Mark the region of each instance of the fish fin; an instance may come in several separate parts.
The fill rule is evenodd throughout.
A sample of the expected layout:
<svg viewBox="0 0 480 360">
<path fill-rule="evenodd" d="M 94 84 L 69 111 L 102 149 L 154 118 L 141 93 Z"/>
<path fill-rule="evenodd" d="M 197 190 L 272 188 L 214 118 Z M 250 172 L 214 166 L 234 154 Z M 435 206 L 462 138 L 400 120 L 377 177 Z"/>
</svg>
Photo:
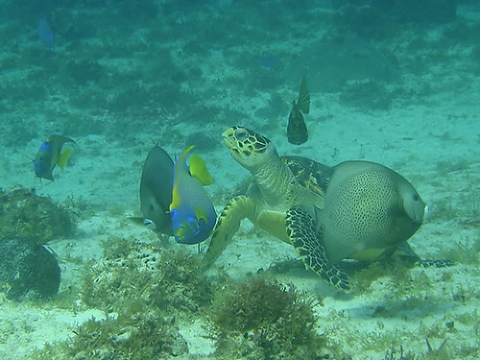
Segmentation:
<svg viewBox="0 0 480 360">
<path fill-rule="evenodd" d="M 57 163 L 57 165 L 63 170 L 67 162 L 71 152 L 71 149 L 66 149 L 62 151 L 61 150 Z"/>
<path fill-rule="evenodd" d="M 148 225 L 145 223 L 151 220 L 147 219 L 146 219 L 142 217 L 138 216 L 127 216 L 127 219 L 131 222 L 138 225 Z"/>
<path fill-rule="evenodd" d="M 310 106 L 310 95 L 307 84 L 305 76 L 304 76 L 301 83 L 300 87 L 299 96 L 297 104 L 298 105 L 298 109 L 305 114 L 309 114 Z"/>
<path fill-rule="evenodd" d="M 177 159 L 174 166 L 174 180 L 172 194 L 172 201 L 169 207 L 170 212 L 174 211 L 176 209 L 181 206 L 182 201 L 180 192 L 179 187 L 179 182 L 177 178 L 177 167 L 180 166 L 185 166 L 186 160 L 188 153 L 195 147 L 193 146 L 189 146 L 188 148 L 183 151 L 181 155 Z"/>
<path fill-rule="evenodd" d="M 311 123 L 309 127 L 308 128 L 308 137 L 311 139 L 312 138 L 316 128 L 317 123 Z"/>
<path fill-rule="evenodd" d="M 169 212 L 172 217 L 174 213 L 175 213 L 175 211 L 181 204 L 181 197 L 178 193 L 178 189 L 175 187 L 174 186 L 172 193 L 172 201 L 170 205 L 169 206 Z"/>
<path fill-rule="evenodd" d="M 35 182 L 37 178 L 39 179 L 42 189 L 43 187 L 43 183 L 42 178 L 35 175 L 33 181 L 32 189 L 33 188 L 35 187 Z"/>
<path fill-rule="evenodd" d="M 190 155 L 189 168 L 190 174 L 201 182 L 201 184 L 205 186 L 213 184 L 213 179 L 211 175 L 208 171 L 204 159 L 195 153 L 194 153 Z"/>
<path fill-rule="evenodd" d="M 35 161 L 35 159 L 25 154 L 22 154 L 22 156 L 28 159 L 33 162 Z"/>
<path fill-rule="evenodd" d="M 60 145 L 66 142 L 70 142 L 74 144 L 75 145 L 77 145 L 77 143 L 72 139 L 71 138 L 60 135 L 51 135 L 48 140 L 53 142 L 58 145 Z"/>
</svg>

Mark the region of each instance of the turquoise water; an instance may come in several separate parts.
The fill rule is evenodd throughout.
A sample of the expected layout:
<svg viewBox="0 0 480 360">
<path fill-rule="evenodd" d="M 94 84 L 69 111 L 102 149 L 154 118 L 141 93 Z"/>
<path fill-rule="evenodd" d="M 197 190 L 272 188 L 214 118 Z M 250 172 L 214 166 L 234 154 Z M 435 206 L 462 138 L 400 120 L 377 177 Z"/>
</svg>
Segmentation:
<svg viewBox="0 0 480 360">
<path fill-rule="evenodd" d="M 61 274 L 59 285 L 42 296 L 43 282 L 19 288 L 10 254 L 28 245 L 8 247 L 1 269 L 0 357 L 5 359 L 64 358 L 138 359 L 163 358 L 208 359 L 256 358 L 405 359 L 480 359 L 478 338 L 479 222 L 480 189 L 479 184 L 480 6 L 474 1 L 392 1 L 388 6 L 376 1 L 153 1 L 3 1 L 1 14 L 0 93 L 1 195 L 1 241 L 22 238 L 49 252 L 58 263 Z M 222 132 L 234 125 L 245 126 L 269 138 L 281 155 L 303 156 L 330 166 L 349 160 L 375 161 L 397 171 L 413 185 L 429 209 L 422 226 L 408 242 L 421 259 L 449 259 L 456 264 L 445 268 L 411 266 L 395 257 L 372 263 L 340 262 L 350 278 L 353 290 L 344 293 L 309 270 L 304 270 L 293 247 L 245 222 L 210 269 L 206 270 L 203 258 L 210 240 L 194 246 L 183 245 L 130 219 L 140 217 L 139 185 L 145 159 L 152 146 L 159 145 L 175 160 L 190 144 L 206 162 L 215 183 L 205 188 L 219 215 L 229 199 L 243 191 L 250 174 L 231 157 L 222 140 Z M 53 181 L 36 177 L 33 162 L 43 141 L 53 134 L 69 137 L 76 142 L 63 145 L 72 152 L 64 169 L 53 168 Z M 304 74 L 310 88 L 310 114 L 304 114 L 309 140 L 298 147 L 286 141 L 287 120 Z M 43 263 L 19 257 L 22 267 L 32 266 L 31 274 L 43 274 Z M 59 281 L 48 272 L 41 280 Z"/>
</svg>

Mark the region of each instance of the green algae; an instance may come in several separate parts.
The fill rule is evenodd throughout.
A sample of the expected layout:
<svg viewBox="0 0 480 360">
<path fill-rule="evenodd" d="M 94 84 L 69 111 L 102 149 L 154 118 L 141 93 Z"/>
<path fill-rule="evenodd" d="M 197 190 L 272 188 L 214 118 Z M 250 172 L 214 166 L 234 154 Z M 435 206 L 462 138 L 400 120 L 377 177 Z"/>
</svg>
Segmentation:
<svg viewBox="0 0 480 360">
<path fill-rule="evenodd" d="M 241 357 L 270 359 L 277 358 L 293 359 L 298 358 L 315 358 L 325 351 L 326 339 L 315 332 L 316 317 L 313 311 L 313 300 L 304 300 L 292 284 L 285 286 L 276 282 L 270 282 L 260 277 L 251 277 L 229 290 L 218 294 L 215 299 L 211 317 L 215 325 L 217 340 L 217 345 L 216 355 L 227 358 L 237 358 Z"/>
<path fill-rule="evenodd" d="M 73 235 L 76 229 L 76 223 L 73 214 L 67 209 L 56 204 L 48 197 L 44 197 L 36 195 L 34 190 L 18 187 L 8 192 L 0 188 L 0 239 L 11 238 L 25 238 L 42 245 L 55 238 L 67 237 Z"/>
<path fill-rule="evenodd" d="M 192 319 L 209 307 L 213 296 L 213 289 L 218 285 L 208 280 L 201 271 L 199 258 L 184 250 L 173 251 L 169 248 L 160 248 L 156 245 L 143 243 L 137 240 L 118 237 L 112 237 L 103 243 L 104 255 L 100 261 L 92 261 L 84 264 L 80 281 L 82 285 L 70 289 L 67 295 L 58 299 L 59 303 L 65 307 L 66 298 L 77 304 L 78 309 L 95 308 L 103 310 L 107 319 L 101 320 L 93 318 L 73 329 L 73 334 L 70 340 L 46 345 L 34 354 L 33 359 L 63 359 L 67 358 L 84 359 L 149 359 L 174 357 L 188 353 L 187 343 L 178 330 L 175 319 Z"/>
<path fill-rule="evenodd" d="M 147 312 L 138 312 L 126 313 L 115 318 L 111 317 L 104 320 L 98 320 L 92 318 L 81 325 L 74 330 L 75 337 L 71 341 L 46 345 L 43 350 L 34 353 L 31 359 L 130 359 L 134 360 L 163 358 L 171 356 L 175 357 L 188 352 L 188 346 L 174 325 L 174 320 L 165 318 L 157 311 Z"/>
<path fill-rule="evenodd" d="M 168 314 L 174 313 L 178 315 L 191 316 L 198 313 L 200 308 L 210 304 L 213 297 L 213 291 L 216 285 L 207 279 L 201 270 L 201 263 L 199 258 L 183 250 L 162 249 L 154 245 L 150 245 L 122 238 L 111 238 L 104 243 L 104 259 L 100 262 L 92 263 L 85 267 L 82 278 L 81 299 L 86 305 L 112 312 L 120 311 L 131 306 L 137 307 L 141 304 L 152 309 L 159 309 Z"/>
<path fill-rule="evenodd" d="M 138 359 L 186 356 L 189 350 L 186 341 L 179 332 L 177 323 L 199 319 L 206 324 L 204 337 L 215 341 L 216 351 L 212 356 L 228 358 L 262 358 L 267 359 L 281 357 L 286 359 L 313 358 L 325 353 L 325 339 L 315 331 L 317 317 L 313 311 L 315 301 L 298 292 L 293 285 L 284 285 L 258 277 L 249 277 L 239 285 L 221 273 L 215 277 L 207 277 L 202 271 L 201 256 L 181 248 L 159 247 L 159 244 L 148 244 L 132 239 L 113 237 L 103 243 L 104 255 L 101 260 L 84 264 L 81 286 L 70 289 L 67 297 L 83 308 L 95 308 L 103 310 L 106 315 L 106 320 L 92 319 L 74 328 L 72 337 L 68 341 L 49 344 L 35 354 L 34 359 L 47 358 L 55 359 L 70 358 L 82 359 L 101 358 Z M 65 305 L 65 298 L 58 301 Z M 188 358 L 197 358 L 194 354 Z"/>
</svg>

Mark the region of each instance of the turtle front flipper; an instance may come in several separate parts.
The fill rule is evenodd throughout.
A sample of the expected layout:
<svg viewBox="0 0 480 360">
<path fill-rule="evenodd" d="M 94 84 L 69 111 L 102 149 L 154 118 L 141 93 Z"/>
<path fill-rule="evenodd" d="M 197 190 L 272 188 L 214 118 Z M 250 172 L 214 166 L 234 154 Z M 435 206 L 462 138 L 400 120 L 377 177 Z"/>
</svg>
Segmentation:
<svg viewBox="0 0 480 360">
<path fill-rule="evenodd" d="M 204 258 L 206 268 L 210 267 L 222 253 L 235 234 L 238 230 L 241 222 L 244 218 L 252 217 L 255 212 L 255 203 L 253 199 L 245 195 L 241 195 L 233 198 L 228 202 L 221 214 L 213 231 L 209 247 Z"/>
<path fill-rule="evenodd" d="M 306 266 L 327 280 L 336 287 L 346 291 L 350 288 L 347 274 L 340 268 L 330 263 L 328 259 L 324 248 L 317 236 L 315 223 L 311 215 L 301 207 L 292 207 L 287 211 L 286 218 L 286 226 L 287 234 L 292 244 Z"/>
</svg>

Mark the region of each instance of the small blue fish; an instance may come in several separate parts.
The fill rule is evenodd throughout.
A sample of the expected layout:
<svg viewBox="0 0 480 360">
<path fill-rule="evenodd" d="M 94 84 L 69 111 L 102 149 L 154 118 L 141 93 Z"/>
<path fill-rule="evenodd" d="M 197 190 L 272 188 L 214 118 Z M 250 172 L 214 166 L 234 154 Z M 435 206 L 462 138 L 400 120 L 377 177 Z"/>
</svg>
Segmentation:
<svg viewBox="0 0 480 360">
<path fill-rule="evenodd" d="M 192 150 L 193 146 L 190 146 L 183 152 L 174 165 L 174 180 L 172 198 L 172 202 L 170 206 L 170 213 L 172 221 L 172 226 L 176 241 L 180 243 L 189 244 L 197 244 L 207 239 L 212 231 L 216 221 L 216 214 L 212 203 L 202 185 L 209 185 L 214 181 L 206 168 L 204 160 L 199 156 L 195 154 L 190 155 L 188 167 L 186 161 L 188 153 Z"/>
<path fill-rule="evenodd" d="M 275 70 L 280 64 L 279 60 L 275 56 L 268 54 L 263 56 L 262 56 L 258 61 L 261 66 L 271 71 Z"/>
<path fill-rule="evenodd" d="M 52 51 L 55 47 L 55 36 L 53 32 L 52 28 L 47 19 L 47 17 L 42 17 L 44 18 L 41 18 L 37 26 L 37 31 L 39 38 L 45 45 L 47 49 L 47 50 Z"/>
<path fill-rule="evenodd" d="M 62 147 L 65 142 L 70 142 L 76 145 L 75 141 L 67 137 L 56 135 L 52 135 L 43 142 L 40 147 L 36 157 L 33 161 L 36 177 L 43 178 L 54 181 L 52 173 L 56 165 L 57 165 L 63 170 L 70 155 L 71 149 L 66 149 L 62 151 Z"/>
</svg>

